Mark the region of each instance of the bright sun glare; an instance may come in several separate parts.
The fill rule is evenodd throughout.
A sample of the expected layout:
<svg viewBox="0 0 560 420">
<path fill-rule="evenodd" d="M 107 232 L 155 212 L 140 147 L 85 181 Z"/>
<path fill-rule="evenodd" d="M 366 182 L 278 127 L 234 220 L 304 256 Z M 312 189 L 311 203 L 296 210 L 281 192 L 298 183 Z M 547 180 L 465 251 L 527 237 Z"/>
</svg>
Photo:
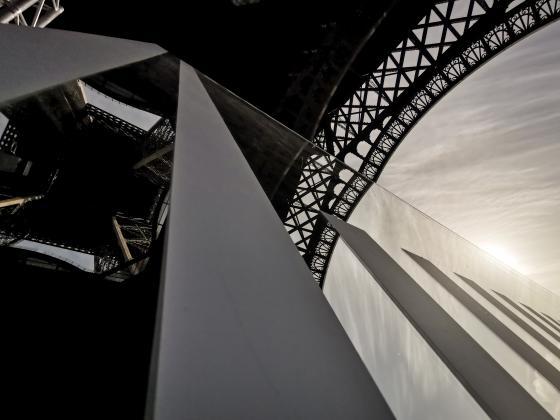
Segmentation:
<svg viewBox="0 0 560 420">
<path fill-rule="evenodd" d="M 493 244 L 484 244 L 481 248 L 488 253 L 501 262 L 519 272 L 524 274 L 524 270 L 518 259 L 508 250 L 501 245 Z"/>
</svg>

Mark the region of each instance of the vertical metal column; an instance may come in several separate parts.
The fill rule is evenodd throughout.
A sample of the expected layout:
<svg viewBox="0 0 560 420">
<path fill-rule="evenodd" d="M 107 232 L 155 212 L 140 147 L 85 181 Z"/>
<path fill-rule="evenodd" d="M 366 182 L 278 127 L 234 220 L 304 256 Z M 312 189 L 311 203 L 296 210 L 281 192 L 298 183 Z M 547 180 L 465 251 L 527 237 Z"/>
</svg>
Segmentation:
<svg viewBox="0 0 560 420">
<path fill-rule="evenodd" d="M 393 418 L 391 412 L 283 227 L 274 210 L 194 70 L 182 62 L 181 67 L 173 177 L 164 273 L 161 291 L 147 417 L 158 419 L 352 419 Z"/>
</svg>

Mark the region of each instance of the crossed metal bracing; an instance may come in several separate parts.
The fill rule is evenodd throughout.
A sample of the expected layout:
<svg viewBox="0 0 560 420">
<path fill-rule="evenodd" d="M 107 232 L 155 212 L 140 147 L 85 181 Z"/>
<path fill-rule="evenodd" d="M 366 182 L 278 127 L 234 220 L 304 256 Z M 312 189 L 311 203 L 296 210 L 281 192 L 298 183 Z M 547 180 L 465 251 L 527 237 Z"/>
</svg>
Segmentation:
<svg viewBox="0 0 560 420">
<path fill-rule="evenodd" d="M 116 130 L 134 139 L 138 137 L 142 137 L 146 135 L 146 131 L 141 128 L 134 125 L 126 121 L 95 106 L 90 103 L 86 103 L 86 113 L 91 116 L 101 121 L 104 121 L 111 129 Z"/>
<path fill-rule="evenodd" d="M 144 174 L 154 184 L 160 186 L 168 186 L 171 181 L 175 131 L 171 121 L 166 118 L 162 118 L 150 131 L 147 136 L 146 145 L 144 152 L 145 157 L 136 164 L 133 168 Z"/>
<path fill-rule="evenodd" d="M 44 28 L 63 12 L 65 10 L 61 5 L 59 0 L 0 0 L 0 23 L 10 23 L 18 25 Z"/>
<path fill-rule="evenodd" d="M 146 135 L 144 157 L 133 167 L 138 175 L 158 187 L 158 191 L 152 202 L 151 206 L 143 217 L 133 217 L 122 214 L 114 215 L 114 223 L 117 227 L 119 240 L 123 254 L 132 274 L 136 274 L 146 262 L 146 258 L 150 253 L 155 240 L 160 233 L 168 213 L 169 203 L 169 190 L 171 180 L 175 135 L 175 130 L 169 118 L 162 118 Z M 119 265 L 114 263 L 113 269 Z"/>
<path fill-rule="evenodd" d="M 76 243 L 54 240 L 28 230 L 23 208 L 29 202 L 43 198 L 41 196 L 8 198 L 0 198 L 0 214 L 2 218 L 0 229 L 0 246 L 8 246 L 23 239 L 51 246 L 94 255 L 94 271 L 114 280 L 121 281 L 138 272 L 145 262 L 154 241 L 160 233 L 168 211 L 169 201 L 169 188 L 171 177 L 175 130 L 170 119 L 162 118 L 148 131 L 134 125 L 89 103 L 85 107 L 86 115 L 104 124 L 108 130 L 115 131 L 132 139 L 136 142 L 141 141 L 143 148 L 142 153 L 144 158 L 132 168 L 137 177 L 144 179 L 156 187 L 156 192 L 149 208 L 142 209 L 142 216 L 132 216 L 124 212 L 118 212 L 114 217 L 114 222 L 118 227 L 117 241 L 95 249 L 83 247 Z M 19 135 L 17 125 L 11 119 L 0 138 L 0 150 L 10 153 L 16 152 Z"/>
<path fill-rule="evenodd" d="M 117 213 L 113 218 L 114 229 L 125 263 L 132 275 L 139 272 L 151 250 L 155 239 L 159 234 L 163 224 L 162 215 L 167 215 L 169 203 L 169 188 L 172 172 L 173 150 L 175 135 L 175 130 L 170 118 L 161 118 L 148 132 L 92 105 L 87 103 L 86 108 L 89 113 L 106 122 L 120 132 L 132 138 L 143 138 L 143 157 L 133 168 L 138 176 L 146 179 L 158 188 L 157 195 L 154 199 L 151 207 L 140 217 Z M 109 252 L 95 257 L 96 272 L 109 273 L 117 280 L 125 280 L 128 276 L 127 271 L 123 271 L 122 259 L 117 257 L 114 252 Z"/>
<path fill-rule="evenodd" d="M 121 213 L 114 216 L 114 222 L 117 227 L 121 250 L 126 264 L 131 267 L 133 271 L 138 269 L 138 263 L 146 257 L 160 229 L 159 213 L 167 210 L 161 208 L 169 206 L 166 199 L 171 179 L 173 152 L 173 145 L 175 137 L 175 131 L 169 119 L 163 118 L 148 132 L 101 109 L 87 103 L 86 109 L 89 114 L 105 122 L 113 129 L 117 130 L 133 139 L 144 138 L 144 158 L 133 167 L 137 174 L 158 187 L 158 195 L 153 202 L 152 208 L 148 209 L 144 217 L 131 217 Z M 117 258 L 113 250 L 95 257 L 96 271 L 101 272 L 107 272 L 122 268 L 121 258 Z"/>
<path fill-rule="evenodd" d="M 374 70 L 364 76 L 363 82 L 342 106 L 326 115 L 313 141 L 357 172 L 347 179 L 324 172 L 314 159 L 310 159 L 304 168 L 288 214 L 284 220 L 285 226 L 303 257 L 309 265 L 317 282 L 322 285 L 330 257 L 338 236 L 323 220 L 317 211 L 322 210 L 346 220 L 367 190 L 379 177 L 382 170 L 400 143 L 422 116 L 453 87 L 484 63 L 515 42 L 560 17 L 560 0 L 450 0 L 434 2 L 428 14 L 420 20 L 382 61 L 374 64 Z"/>
<path fill-rule="evenodd" d="M 21 197 L 0 198 L 0 219 L 3 221 L 0 224 L 0 246 L 8 246 L 24 238 L 27 234 L 25 221 L 21 216 L 21 209 L 28 203 L 41 197 L 39 196 Z M 4 152 L 13 155 L 16 153 L 20 134 L 15 124 L 10 120 L 6 126 L 0 138 L 0 152 Z"/>
</svg>

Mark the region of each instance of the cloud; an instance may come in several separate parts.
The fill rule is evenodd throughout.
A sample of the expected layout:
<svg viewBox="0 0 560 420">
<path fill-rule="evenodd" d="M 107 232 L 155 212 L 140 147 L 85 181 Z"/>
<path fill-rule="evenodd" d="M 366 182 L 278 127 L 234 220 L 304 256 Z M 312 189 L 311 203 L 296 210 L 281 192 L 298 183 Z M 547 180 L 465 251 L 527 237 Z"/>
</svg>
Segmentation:
<svg viewBox="0 0 560 420">
<path fill-rule="evenodd" d="M 416 126 L 397 151 L 380 178 L 380 184 L 476 244 L 493 243 L 508 249 L 528 271 L 529 277 L 560 294 L 560 50 L 556 47 L 560 34 L 560 24 L 554 23 L 515 45 L 474 73 L 437 104 Z"/>
</svg>

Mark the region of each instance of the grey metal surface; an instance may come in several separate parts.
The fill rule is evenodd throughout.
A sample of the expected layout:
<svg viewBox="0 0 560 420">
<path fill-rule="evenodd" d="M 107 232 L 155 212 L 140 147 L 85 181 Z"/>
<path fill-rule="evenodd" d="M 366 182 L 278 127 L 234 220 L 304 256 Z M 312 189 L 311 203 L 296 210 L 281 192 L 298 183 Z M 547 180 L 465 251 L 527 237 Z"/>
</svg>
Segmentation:
<svg viewBox="0 0 560 420">
<path fill-rule="evenodd" d="M 341 237 L 389 296 L 431 345 L 442 359 L 491 418 L 510 419 L 523 419 L 552 418 L 474 339 L 467 334 L 455 320 L 451 317 L 369 236 L 364 231 L 328 214 L 324 214 L 331 225 L 337 230 Z"/>
<path fill-rule="evenodd" d="M 292 243 L 263 191 L 193 69 L 181 63 L 177 133 L 167 251 L 155 346 L 156 355 L 148 404 L 148 417 L 159 419 L 338 419 L 393 418 L 392 414 Z"/>
<path fill-rule="evenodd" d="M 0 102 L 6 101 L 83 77 L 150 58 L 166 52 L 157 45 L 134 41 L 87 34 L 49 29 L 39 29 L 13 25 L 0 25 L 0 50 L 6 52 L 0 61 Z"/>
<path fill-rule="evenodd" d="M 525 304 L 521 303 L 521 305 L 527 309 L 535 318 L 533 319 L 538 319 L 553 329 L 557 331 L 556 332 L 560 333 L 560 328 L 555 323 L 548 319 L 544 316 L 529 306 Z"/>
<path fill-rule="evenodd" d="M 514 307 L 528 319 L 530 320 L 541 329 L 547 333 L 552 337 L 558 342 L 560 342 L 560 336 L 555 332 L 549 328 L 538 319 L 534 317 L 531 313 L 522 306 L 511 299 L 507 296 L 499 292 L 493 291 L 497 294 L 505 301 L 509 303 L 510 305 Z M 560 358 L 560 353 L 556 355 Z"/>
<path fill-rule="evenodd" d="M 549 315 L 543 312 L 541 312 L 544 316 L 554 323 L 559 327 L 560 327 L 560 322 L 556 320 Z"/>
<path fill-rule="evenodd" d="M 549 362 L 534 349 L 508 328 L 488 310 L 472 297 L 443 272 L 430 261 L 411 252 L 405 250 L 405 252 L 451 294 L 481 320 L 488 327 L 517 353 L 533 366 L 550 382 L 560 391 L 560 372 Z"/>
<path fill-rule="evenodd" d="M 545 336 L 542 334 L 529 323 L 505 305 L 489 292 L 474 281 L 462 275 L 457 273 L 460 278 L 472 288 L 517 324 L 531 336 L 553 354 L 560 358 L 560 348 Z M 522 311 L 523 309 L 513 301 L 503 294 L 494 290 L 494 292 L 518 310 Z"/>
<path fill-rule="evenodd" d="M 528 319 L 530 320 L 542 330 L 544 331 L 554 338 L 558 342 L 560 342 L 560 336 L 555 332 L 549 328 L 538 319 L 533 316 L 532 313 L 524 308 L 525 305 L 521 305 L 517 303 L 507 296 L 499 292 L 493 291 L 497 294 L 505 301 L 509 304 L 514 307 Z"/>
<path fill-rule="evenodd" d="M 558 318 L 560 298 L 511 269 L 376 183 L 350 218 L 351 224 L 364 230 L 477 342 L 536 400 L 555 418 L 560 418 L 560 392 L 531 365 L 514 351 L 404 252 L 403 248 L 427 258 L 475 299 L 511 330 L 559 370 L 560 360 L 513 320 L 456 277 L 455 272 L 474 279 L 487 291 L 496 290 L 547 314 Z M 358 261 L 347 262 L 350 251 L 343 243 L 345 249 L 336 252 L 325 285 L 324 291 L 352 340 L 362 344 L 359 352 L 398 418 L 419 419 L 449 418 L 457 416 L 418 416 L 419 407 L 414 411 L 409 411 L 414 403 L 427 408 L 430 397 L 438 409 L 451 405 L 464 415 L 466 410 L 451 399 L 455 395 L 427 357 L 420 358 L 419 344 L 408 340 L 402 321 L 397 323 L 397 317 L 386 315 L 380 304 L 387 300 L 376 297 L 381 295 L 380 288 Z M 403 374 L 397 369 L 387 370 L 382 363 L 398 366 L 401 361 L 403 366 Z M 392 346 L 400 350 L 391 354 L 386 342 L 394 343 L 398 337 L 398 343 Z M 350 283 L 357 283 L 357 291 L 344 286 Z M 380 334 L 388 338 L 382 343 L 376 338 Z M 384 390 L 389 386 L 393 391 L 393 398 Z M 355 275 L 355 266 L 361 270 Z M 432 393 L 423 392 L 427 387 Z"/>
</svg>

